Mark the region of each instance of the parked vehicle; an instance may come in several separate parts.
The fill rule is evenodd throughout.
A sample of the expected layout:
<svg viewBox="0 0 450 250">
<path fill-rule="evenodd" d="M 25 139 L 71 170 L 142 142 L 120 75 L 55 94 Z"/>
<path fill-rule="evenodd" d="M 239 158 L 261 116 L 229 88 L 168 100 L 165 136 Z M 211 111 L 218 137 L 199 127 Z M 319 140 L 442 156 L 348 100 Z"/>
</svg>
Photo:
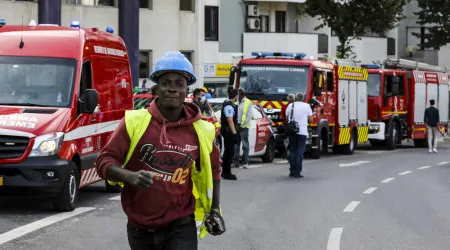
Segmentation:
<svg viewBox="0 0 450 250">
<path fill-rule="evenodd" d="M 392 150 L 405 139 L 413 139 L 416 147 L 427 147 L 427 137 L 426 124 L 424 124 L 424 114 L 425 110 L 429 104 L 429 99 L 434 99 L 439 110 L 441 121 L 439 128 L 443 134 L 448 132 L 449 112 L 449 77 L 444 69 L 436 66 L 403 59 L 394 60 L 388 58 L 382 65 L 374 64 L 362 65 L 369 70 L 368 86 L 369 106 L 369 140 L 373 146 L 383 145 L 388 149 Z"/>
<path fill-rule="evenodd" d="M 249 129 L 249 146 L 250 144 L 249 156 L 260 156 L 264 162 L 269 163 L 274 161 L 275 155 L 275 135 L 271 125 L 272 121 L 268 117 L 261 105 L 254 101 L 253 110 L 253 116 L 250 128 Z M 221 113 L 222 105 L 226 98 L 214 98 L 208 100 L 211 104 L 220 125 Z M 220 146 L 221 149 L 223 149 L 223 137 Z M 241 143 L 240 155 L 242 156 L 243 152 Z"/>
<path fill-rule="evenodd" d="M 80 28 L 79 22 L 72 22 L 71 27 L 62 27 L 54 25 L 24 25 L 6 25 L 4 20 L 0 18 L 0 87 L 0 96 L 0 195 L 35 195 L 52 197 L 55 208 L 61 211 L 71 211 L 77 206 L 78 189 L 103 180 L 96 174 L 95 163 L 98 152 L 102 149 L 128 109 L 133 109 L 131 72 L 126 47 L 123 40 L 108 27 L 106 33 L 96 28 Z M 107 191 L 120 192 L 119 188 L 110 186 L 106 183 Z"/>
<path fill-rule="evenodd" d="M 245 89 L 247 97 L 261 104 L 271 119 L 275 122 L 274 126 L 278 126 L 283 122 L 279 119 L 281 110 L 287 104 L 286 100 L 288 93 L 305 92 L 305 101 L 311 105 L 313 112 L 313 121 L 309 124 L 310 134 L 307 144 L 306 150 L 312 158 L 319 159 L 322 153 L 327 153 L 330 147 L 334 152 L 339 153 L 353 154 L 357 144 L 368 141 L 367 96 L 367 85 L 368 71 L 352 60 L 329 60 L 305 59 L 306 53 L 292 53 L 252 52 L 253 58 L 242 59 L 237 66 L 231 68 L 230 77 L 230 87 Z M 276 147 L 281 150 L 285 148 L 283 140 L 276 140 L 283 144 Z"/>
</svg>

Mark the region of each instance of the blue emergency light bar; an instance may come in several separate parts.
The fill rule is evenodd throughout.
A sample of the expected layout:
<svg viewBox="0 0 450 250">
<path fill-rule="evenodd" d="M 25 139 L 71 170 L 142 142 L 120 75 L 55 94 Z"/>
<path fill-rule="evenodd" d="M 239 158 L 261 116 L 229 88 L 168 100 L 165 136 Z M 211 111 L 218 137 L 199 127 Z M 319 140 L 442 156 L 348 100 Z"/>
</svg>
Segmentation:
<svg viewBox="0 0 450 250">
<path fill-rule="evenodd" d="M 365 64 L 361 65 L 363 67 L 361 68 L 374 69 L 380 69 L 381 67 L 381 65 L 377 64 Z"/>
<path fill-rule="evenodd" d="M 112 27 L 108 26 L 106 29 L 106 32 L 110 33 L 114 33 L 114 29 Z"/>
<path fill-rule="evenodd" d="M 71 22 L 71 26 L 69 27 L 76 28 L 80 28 L 80 22 L 76 20 L 75 20 Z"/>
<path fill-rule="evenodd" d="M 301 59 L 305 57 L 306 57 L 306 53 L 301 53 L 275 52 L 252 52 L 252 56 L 261 57 L 289 57 L 297 59 Z"/>
<path fill-rule="evenodd" d="M 4 18 L 0 18 L 0 27 L 4 25 L 6 25 L 6 20 Z"/>
</svg>

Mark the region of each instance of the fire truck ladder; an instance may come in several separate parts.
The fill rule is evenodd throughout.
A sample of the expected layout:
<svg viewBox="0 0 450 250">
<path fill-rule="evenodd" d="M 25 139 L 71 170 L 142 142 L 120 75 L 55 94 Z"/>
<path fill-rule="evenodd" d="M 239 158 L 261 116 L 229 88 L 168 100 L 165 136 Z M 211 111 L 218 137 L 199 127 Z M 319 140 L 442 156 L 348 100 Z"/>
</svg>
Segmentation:
<svg viewBox="0 0 450 250">
<path fill-rule="evenodd" d="M 386 59 L 384 63 L 384 68 L 391 68 L 409 70 L 417 70 L 426 71 L 439 72 L 446 73 L 448 69 L 441 67 L 424 63 L 420 62 L 403 59 Z"/>
<path fill-rule="evenodd" d="M 327 60 L 325 61 L 341 66 L 357 67 L 361 67 L 361 65 L 360 61 L 356 61 L 351 59 L 343 59 L 327 58 Z"/>
</svg>

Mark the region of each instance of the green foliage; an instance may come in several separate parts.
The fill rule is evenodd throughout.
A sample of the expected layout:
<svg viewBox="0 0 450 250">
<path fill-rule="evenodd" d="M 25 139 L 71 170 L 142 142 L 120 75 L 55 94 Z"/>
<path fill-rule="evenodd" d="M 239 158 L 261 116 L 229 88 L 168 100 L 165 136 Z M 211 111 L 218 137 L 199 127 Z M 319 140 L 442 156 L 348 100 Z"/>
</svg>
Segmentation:
<svg viewBox="0 0 450 250">
<path fill-rule="evenodd" d="M 313 17 L 318 17 L 322 24 L 316 27 L 316 31 L 326 26 L 330 27 L 337 37 L 340 43 L 337 49 L 337 58 L 354 58 L 355 56 L 352 50 L 351 41 L 355 39 L 360 39 L 360 37 L 369 32 L 384 36 L 387 31 L 396 27 L 399 21 L 406 17 L 402 14 L 404 5 L 411 0 L 353 0 L 338 2 L 334 0 L 308 0 L 305 2 L 307 14 Z"/>
<path fill-rule="evenodd" d="M 418 17 L 418 24 L 428 26 L 428 31 L 424 35 L 424 43 L 419 45 L 420 47 L 439 49 L 449 43 L 450 43 L 450 0 L 418 0 L 418 5 L 421 9 L 420 11 L 415 13 Z M 419 38 L 422 36 L 417 33 L 412 34 Z"/>
</svg>

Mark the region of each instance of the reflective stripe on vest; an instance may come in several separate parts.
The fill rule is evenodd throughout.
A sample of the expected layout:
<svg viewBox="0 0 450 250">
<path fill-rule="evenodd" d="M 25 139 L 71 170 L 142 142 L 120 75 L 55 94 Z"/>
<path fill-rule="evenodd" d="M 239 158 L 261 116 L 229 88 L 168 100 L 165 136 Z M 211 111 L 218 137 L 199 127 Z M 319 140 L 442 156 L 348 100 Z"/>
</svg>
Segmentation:
<svg viewBox="0 0 450 250">
<path fill-rule="evenodd" d="M 250 128 L 251 122 L 251 118 L 248 123 L 249 124 L 245 124 L 245 122 L 247 118 L 248 111 L 250 107 L 251 102 L 250 100 L 246 98 L 244 101 L 243 112 L 241 119 L 241 127 L 246 128 Z"/>
<path fill-rule="evenodd" d="M 196 200 L 194 215 L 195 214 L 195 221 L 201 221 L 200 232 L 199 238 L 203 239 L 208 233 L 204 225 L 205 213 L 210 213 L 212 205 L 213 193 L 213 182 L 210 155 L 213 149 L 213 145 L 216 133 L 215 132 L 215 128 L 210 122 L 202 120 L 197 120 L 193 125 L 198 137 L 200 154 L 200 167 L 201 171 L 198 172 L 194 162 L 191 167 L 191 177 L 193 184 L 193 188 L 192 193 Z M 147 109 L 140 109 L 138 110 L 127 110 L 125 114 L 125 124 L 130 140 L 130 146 L 122 167 L 125 168 L 131 157 L 139 141 L 147 129 L 147 128 L 150 123 L 152 116 Z M 113 186 L 118 184 L 123 187 L 125 184 L 114 182 L 108 180 L 108 183 Z"/>
</svg>

